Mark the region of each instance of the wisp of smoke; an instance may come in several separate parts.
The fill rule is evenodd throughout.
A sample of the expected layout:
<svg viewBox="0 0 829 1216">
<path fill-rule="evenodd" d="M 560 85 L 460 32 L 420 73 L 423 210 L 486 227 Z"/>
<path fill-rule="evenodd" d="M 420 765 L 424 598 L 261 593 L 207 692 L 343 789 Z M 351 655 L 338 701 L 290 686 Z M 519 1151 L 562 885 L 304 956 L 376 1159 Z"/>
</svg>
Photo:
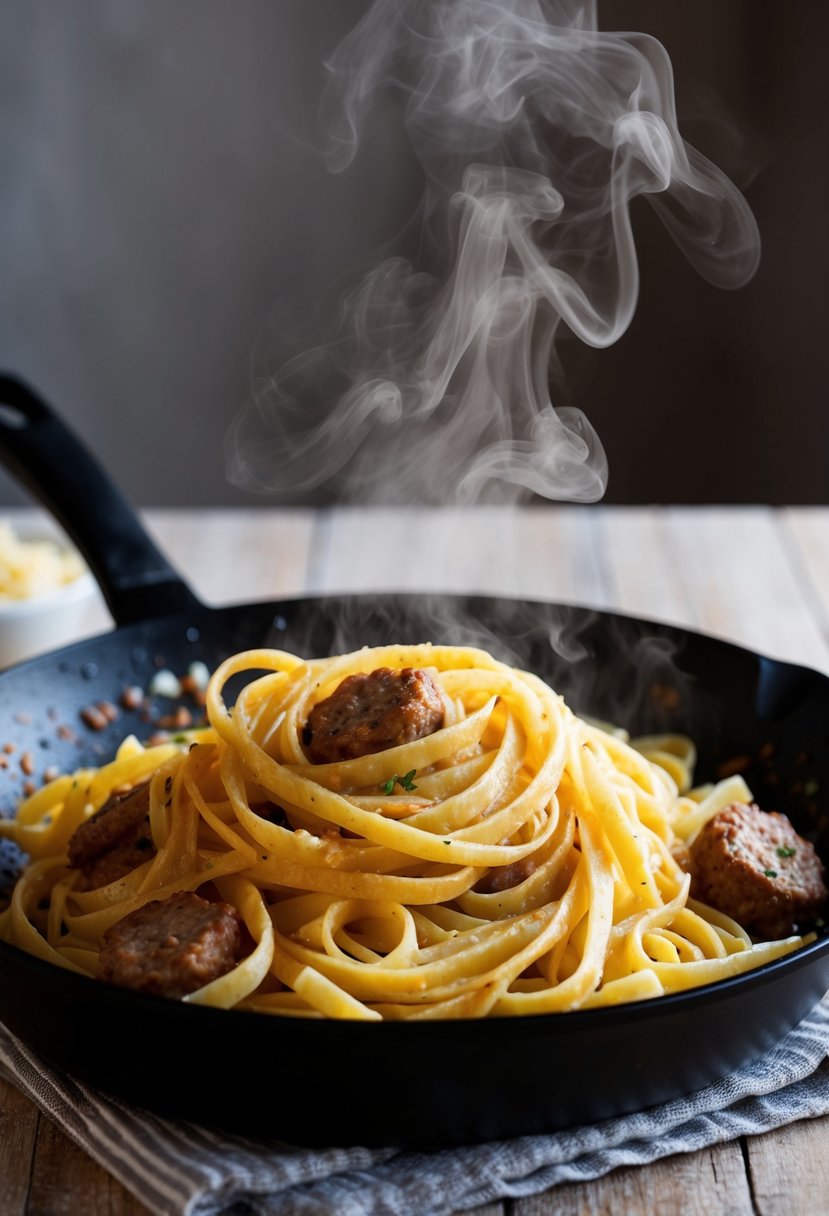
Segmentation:
<svg viewBox="0 0 829 1216">
<path fill-rule="evenodd" d="M 327 165 L 334 172 L 345 171 L 355 156 L 369 110 L 391 92 L 402 98 L 403 120 L 426 183 L 421 210 L 423 263 L 415 267 L 398 256 L 384 260 L 342 301 L 336 331 L 328 343 L 299 355 L 259 384 L 228 435 L 230 479 L 251 489 L 297 496 L 323 484 L 342 498 L 376 503 L 513 502 L 532 493 L 553 499 L 594 502 L 604 493 L 608 466 L 597 435 L 581 410 L 553 405 L 549 386 L 557 380 L 556 340 L 567 330 L 595 348 L 614 343 L 629 326 L 638 296 L 638 268 L 630 215 L 631 199 L 644 196 L 698 272 L 718 287 L 736 288 L 752 277 L 760 257 L 755 219 L 739 191 L 712 163 L 681 139 L 675 114 L 671 63 L 661 44 L 645 34 L 599 32 L 594 0 L 377 0 L 329 60 Z"/>
</svg>

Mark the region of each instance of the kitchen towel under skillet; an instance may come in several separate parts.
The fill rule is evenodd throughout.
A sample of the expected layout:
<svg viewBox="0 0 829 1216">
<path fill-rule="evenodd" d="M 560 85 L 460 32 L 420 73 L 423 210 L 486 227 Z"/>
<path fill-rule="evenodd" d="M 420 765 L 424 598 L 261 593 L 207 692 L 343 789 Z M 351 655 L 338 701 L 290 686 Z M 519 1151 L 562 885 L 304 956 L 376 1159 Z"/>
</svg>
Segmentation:
<svg viewBox="0 0 829 1216">
<path fill-rule="evenodd" d="M 232 1208 L 233 1216 L 398 1216 L 414 1212 L 439 1216 L 503 1198 L 531 1195 L 561 1183 L 593 1180 L 618 1167 L 646 1163 L 676 1153 L 689 1152 L 743 1135 L 764 1132 L 801 1118 L 829 1113 L 829 994 L 820 1006 L 776 1047 L 745 1068 L 695 1094 L 649 1110 L 566 1131 L 435 1152 L 356 1148 L 321 1150 L 250 1141 L 129 1108 L 52 1070 L 0 1026 L 0 1068 L 61 1128 L 156 1213 L 166 1216 L 218 1216 Z"/>
</svg>

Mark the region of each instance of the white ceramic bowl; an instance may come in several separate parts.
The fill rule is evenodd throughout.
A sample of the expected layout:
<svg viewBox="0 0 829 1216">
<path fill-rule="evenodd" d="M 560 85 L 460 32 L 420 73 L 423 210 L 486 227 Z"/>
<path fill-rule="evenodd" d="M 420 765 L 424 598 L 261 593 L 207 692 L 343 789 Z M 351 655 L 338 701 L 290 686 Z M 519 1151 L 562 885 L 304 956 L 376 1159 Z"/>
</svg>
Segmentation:
<svg viewBox="0 0 829 1216">
<path fill-rule="evenodd" d="M 77 578 L 52 592 L 25 599 L 0 601 L 0 668 L 77 640 L 90 631 L 84 627 L 99 593 L 92 575 L 87 570 Z M 14 533 L 22 540 L 50 540 L 65 548 L 70 547 L 65 538 L 49 525 L 12 517 Z"/>
</svg>

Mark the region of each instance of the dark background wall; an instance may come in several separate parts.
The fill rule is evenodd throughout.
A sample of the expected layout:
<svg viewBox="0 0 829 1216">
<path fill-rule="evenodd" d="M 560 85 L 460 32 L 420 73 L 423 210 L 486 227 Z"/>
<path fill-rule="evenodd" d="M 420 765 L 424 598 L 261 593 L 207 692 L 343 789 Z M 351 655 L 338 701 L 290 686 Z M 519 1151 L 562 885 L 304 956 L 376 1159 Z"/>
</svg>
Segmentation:
<svg viewBox="0 0 829 1216">
<path fill-rule="evenodd" d="M 363 0 L 0 0 L 0 366 L 25 375 L 54 401 L 100 455 L 130 497 L 141 505 L 263 503 L 226 483 L 222 443 L 228 426 L 248 394 L 253 366 L 279 362 L 298 334 L 312 329 L 338 278 L 400 232 L 420 190 L 393 108 L 377 114 L 356 162 L 345 175 L 330 176 L 311 147 L 326 57 L 368 5 Z M 740 292 L 721 293 L 694 275 L 645 205 L 633 207 L 642 275 L 640 305 L 631 328 L 615 347 L 600 352 L 570 341 L 562 350 L 572 401 L 585 409 L 609 452 L 611 502 L 829 502 L 829 417 L 824 360 L 829 324 L 829 4 L 814 0 L 599 0 L 602 27 L 647 31 L 664 42 L 674 62 L 683 133 L 741 184 L 760 224 L 764 252 L 758 276 Z M 21 501 L 16 488 L 0 474 L 0 503 Z"/>
</svg>

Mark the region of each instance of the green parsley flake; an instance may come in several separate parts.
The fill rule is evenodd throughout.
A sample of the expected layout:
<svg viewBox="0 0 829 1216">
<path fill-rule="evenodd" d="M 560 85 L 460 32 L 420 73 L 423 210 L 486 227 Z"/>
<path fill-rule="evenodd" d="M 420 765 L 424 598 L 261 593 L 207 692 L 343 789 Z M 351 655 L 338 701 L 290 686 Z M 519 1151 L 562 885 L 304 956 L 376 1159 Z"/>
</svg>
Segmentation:
<svg viewBox="0 0 829 1216">
<path fill-rule="evenodd" d="M 782 858 L 789 858 L 795 856 L 797 851 L 795 847 L 789 846 L 781 846 L 776 849 L 777 855 Z"/>
<path fill-rule="evenodd" d="M 771 878 L 775 878 L 778 876 L 777 871 L 769 869 L 765 869 L 763 872 L 765 876 Z"/>
<path fill-rule="evenodd" d="M 395 785 L 398 784 L 408 792 L 413 792 L 418 788 L 414 783 L 413 779 L 416 775 L 417 770 L 413 769 L 402 776 L 395 774 L 385 782 L 381 783 L 379 787 L 384 794 L 389 795 L 393 793 Z"/>
</svg>

